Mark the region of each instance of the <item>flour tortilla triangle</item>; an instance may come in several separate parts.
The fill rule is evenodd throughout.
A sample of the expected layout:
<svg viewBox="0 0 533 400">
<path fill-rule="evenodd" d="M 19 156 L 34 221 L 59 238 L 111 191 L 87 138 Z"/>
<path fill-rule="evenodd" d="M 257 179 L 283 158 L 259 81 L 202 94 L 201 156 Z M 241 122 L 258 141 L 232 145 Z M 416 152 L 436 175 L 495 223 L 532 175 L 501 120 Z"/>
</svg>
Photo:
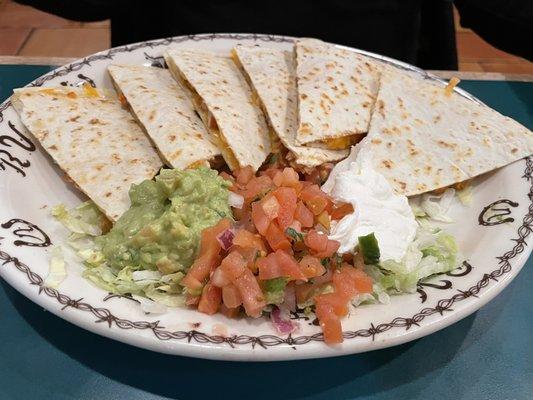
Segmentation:
<svg viewBox="0 0 533 400">
<path fill-rule="evenodd" d="M 533 135 L 531 131 L 517 122 L 484 105 L 465 98 L 455 91 L 447 91 L 444 84 L 395 68 L 386 68 L 381 77 L 380 86 L 367 137 L 359 144 L 361 151 L 368 151 L 372 154 L 373 166 L 388 179 L 397 193 L 411 196 L 452 185 L 506 165 L 533 153 Z"/>
<path fill-rule="evenodd" d="M 296 164 L 308 167 L 314 167 L 327 162 L 337 161 L 347 156 L 348 150 L 333 150 L 297 145 L 296 140 L 296 135 L 298 120 L 297 92 L 295 70 L 295 59 L 294 52 L 285 50 L 246 45 L 239 45 L 234 48 L 234 53 L 236 60 L 243 70 L 249 81 L 264 111 L 271 128 L 288 150 L 294 155 Z"/>
<path fill-rule="evenodd" d="M 192 104 L 186 93 L 172 77 L 169 71 L 161 68 L 127 65 L 109 65 L 108 70 L 118 91 L 124 96 L 134 114 L 158 149 L 161 156 L 167 165 L 174 168 L 184 169 L 192 165 L 208 161 L 221 153 L 212 141 L 202 121 L 195 112 Z"/>
<path fill-rule="evenodd" d="M 377 91 L 380 70 L 379 65 L 369 58 L 351 51 L 314 39 L 301 39 L 296 42 L 295 48 L 297 65 L 296 69 L 299 105 L 299 125 L 297 133 L 297 144 L 321 143 L 332 148 L 342 147 L 347 148 L 352 144 L 360 140 L 368 130 L 371 112 Z"/>
<path fill-rule="evenodd" d="M 108 97 L 106 93 L 92 88 L 78 88 L 57 87 L 53 88 L 30 88 L 16 89 L 11 102 L 19 114 L 22 122 L 59 166 L 69 177 L 112 221 L 116 221 L 130 206 L 129 191 L 132 184 L 137 184 L 147 179 L 152 179 L 163 164 L 151 143 L 137 123 L 116 97 Z"/>
<path fill-rule="evenodd" d="M 255 171 L 261 166 L 271 151 L 271 146 L 268 127 L 264 116 L 259 106 L 254 103 L 252 92 L 245 78 L 230 57 L 210 52 L 193 50 L 170 50 L 166 53 L 165 58 L 173 75 L 182 85 L 186 87 L 196 109 L 210 133 L 216 140 L 226 162 L 232 170 L 240 167 L 251 166 Z"/>
</svg>

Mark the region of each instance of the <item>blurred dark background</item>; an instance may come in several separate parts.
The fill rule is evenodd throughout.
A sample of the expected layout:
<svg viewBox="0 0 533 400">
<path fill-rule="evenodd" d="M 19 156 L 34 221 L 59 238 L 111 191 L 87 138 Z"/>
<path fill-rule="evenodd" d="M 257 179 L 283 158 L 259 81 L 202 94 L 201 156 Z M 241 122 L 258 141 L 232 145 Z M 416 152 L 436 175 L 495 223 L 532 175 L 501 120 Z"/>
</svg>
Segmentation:
<svg viewBox="0 0 533 400">
<path fill-rule="evenodd" d="M 263 32 L 302 36 L 315 36 L 326 40 L 369 50 L 394 57 L 427 69 L 458 69 L 464 71 L 477 71 L 533 74 L 533 44 L 533 0 L 365 0 L 351 1 L 327 0 L 316 2 L 300 0 L 269 1 L 237 0 L 183 0 L 179 1 L 101 0 L 0 0 L 0 55 L 79 57 L 117 45 L 144 40 L 182 34 L 212 32 Z M 20 3 L 31 4 L 35 8 Z"/>
</svg>

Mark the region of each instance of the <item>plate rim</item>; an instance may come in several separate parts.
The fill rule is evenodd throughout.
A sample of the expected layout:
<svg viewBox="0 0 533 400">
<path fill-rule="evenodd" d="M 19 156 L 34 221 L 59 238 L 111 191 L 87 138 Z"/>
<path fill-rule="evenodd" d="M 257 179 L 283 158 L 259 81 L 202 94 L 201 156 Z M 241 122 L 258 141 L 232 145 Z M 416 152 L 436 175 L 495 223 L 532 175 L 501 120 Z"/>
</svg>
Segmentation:
<svg viewBox="0 0 533 400">
<path fill-rule="evenodd" d="M 227 349 L 241 349 L 232 358 L 236 360 L 247 360 L 268 361 L 326 357 L 372 350 L 401 344 L 432 333 L 452 324 L 476 311 L 501 292 L 518 273 L 525 263 L 531 251 L 525 239 L 529 236 L 533 219 L 533 157 L 525 157 L 526 168 L 521 178 L 529 182 L 529 206 L 521 224 L 517 229 L 518 239 L 514 239 L 516 244 L 502 255 L 498 264 L 507 263 L 487 274 L 471 288 L 462 293 L 457 293 L 451 298 L 438 300 L 434 308 L 425 307 L 409 318 L 397 317 L 389 322 L 356 331 L 344 331 L 345 339 L 350 340 L 359 337 L 373 337 L 372 345 L 365 349 L 348 348 L 341 351 L 318 353 L 311 351 L 290 352 L 285 348 L 272 354 L 265 352 L 249 352 L 241 347 L 250 345 L 253 351 L 257 346 L 264 349 L 281 345 L 298 346 L 311 342 L 323 341 L 322 333 L 294 337 L 290 336 L 265 335 L 253 336 L 245 335 L 226 337 L 204 333 L 196 330 L 171 332 L 160 330 L 156 322 L 126 320 L 115 317 L 109 309 L 101 307 L 95 307 L 80 300 L 75 300 L 55 289 L 42 286 L 43 278 L 17 258 L 0 249 L 0 275 L 14 288 L 28 298 L 52 312 L 61 318 L 100 335 L 113 338 L 122 342 L 157 351 L 203 358 L 228 359 Z M 230 39 L 285 43 L 293 42 L 296 38 L 287 36 L 260 34 L 222 33 L 178 36 L 135 43 L 105 50 L 74 61 L 51 71 L 30 82 L 27 86 L 39 86 L 56 77 L 66 75 L 90 65 L 94 61 L 108 59 L 112 60 L 114 54 L 190 41 Z M 374 339 L 376 335 L 394 328 L 406 328 L 407 331 L 423 319 L 436 313 L 444 314 L 455 303 L 475 295 L 487 287 L 493 290 L 486 291 L 480 300 L 465 307 L 446 318 L 438 320 L 402 335 L 375 344 Z M 135 337 L 131 335 L 124 337 L 111 329 L 104 334 L 94 322 L 107 322 L 110 328 L 114 326 L 124 329 L 151 329 L 155 337 L 161 340 L 173 340 L 173 343 L 185 343 L 185 346 L 167 347 L 168 351 L 148 342 L 154 338 Z M 373 57 L 410 71 L 417 72 L 427 78 L 444 83 L 445 81 L 415 66 L 367 51 L 336 45 L 343 48 Z M 7 264 L 13 264 L 20 272 L 25 273 L 30 284 L 23 288 L 21 283 L 2 274 Z M 82 316 L 78 318 L 72 313 L 62 313 L 67 308 L 91 312 L 98 320 L 88 321 Z M 197 346 L 186 346 L 194 340 L 202 349 L 206 343 L 215 344 L 228 344 L 223 348 L 209 346 L 211 352 L 196 351 Z M 56 300 L 64 308 L 50 309 L 44 296 L 39 295 L 44 292 L 50 298 Z M 3 123 L 3 112 L 11 106 L 9 98 L 0 105 L 0 123 Z M 481 103 L 481 101 L 460 88 L 455 88 L 459 93 L 473 101 Z M 489 285 L 491 280 L 495 280 L 504 275 L 504 280 L 498 285 Z M 33 286 L 40 287 L 37 295 L 26 290 Z M 520 255 L 515 264 L 511 265 L 510 260 Z M 513 270 L 517 272 L 512 276 L 507 274 Z M 94 323 L 91 330 L 89 322 Z"/>
</svg>

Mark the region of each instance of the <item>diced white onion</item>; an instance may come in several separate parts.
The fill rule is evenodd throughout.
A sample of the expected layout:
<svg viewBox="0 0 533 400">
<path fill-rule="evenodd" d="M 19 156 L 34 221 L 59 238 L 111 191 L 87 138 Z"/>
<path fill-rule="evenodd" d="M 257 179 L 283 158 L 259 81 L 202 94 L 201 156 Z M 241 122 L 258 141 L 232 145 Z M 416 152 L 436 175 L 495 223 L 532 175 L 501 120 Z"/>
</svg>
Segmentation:
<svg viewBox="0 0 533 400">
<path fill-rule="evenodd" d="M 241 209 L 244 203 L 244 197 L 243 197 L 239 194 L 231 192 L 229 192 L 228 202 L 231 207 Z"/>
<path fill-rule="evenodd" d="M 143 270 L 139 271 L 136 271 L 132 272 L 132 277 L 134 281 L 152 280 L 157 281 L 161 279 L 162 275 L 159 271 Z"/>
<path fill-rule="evenodd" d="M 61 247 L 54 247 L 51 252 L 51 257 L 50 261 L 49 272 L 47 276 L 44 281 L 44 285 L 51 288 L 57 289 L 67 276 L 66 268 L 64 259 Z"/>
<path fill-rule="evenodd" d="M 228 202 L 231 207 L 239 209 L 242 209 L 244 202 L 244 197 L 230 191 L 229 193 Z"/>
</svg>

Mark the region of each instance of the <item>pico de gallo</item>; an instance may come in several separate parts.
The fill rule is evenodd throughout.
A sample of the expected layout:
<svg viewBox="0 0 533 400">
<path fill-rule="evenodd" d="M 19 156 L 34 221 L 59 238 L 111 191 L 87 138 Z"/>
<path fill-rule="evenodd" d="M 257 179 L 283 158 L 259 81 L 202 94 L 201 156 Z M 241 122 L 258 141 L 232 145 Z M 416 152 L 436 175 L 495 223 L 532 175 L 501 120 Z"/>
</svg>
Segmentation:
<svg viewBox="0 0 533 400">
<path fill-rule="evenodd" d="M 327 238 L 331 223 L 354 211 L 350 204 L 337 204 L 321 190 L 316 181 L 317 175 L 309 175 L 304 179 L 291 167 L 271 167 L 255 175 L 251 168 L 238 169 L 231 174 L 223 172 L 219 175 L 231 183 L 234 222 L 231 218 L 223 218 L 215 226 L 202 230 L 199 254 L 180 283 L 187 291 L 186 304 L 206 314 L 221 313 L 229 317 L 235 317 L 244 312 L 247 316 L 256 318 L 268 312 L 279 333 L 286 334 L 293 332 L 297 327 L 290 319 L 290 313 L 305 309 L 315 313 L 327 343 L 340 343 L 343 339 L 341 318 L 347 315 L 349 302 L 359 294 L 372 293 L 372 280 L 363 270 L 363 260 L 351 254 L 338 255 L 339 242 Z"/>
</svg>

